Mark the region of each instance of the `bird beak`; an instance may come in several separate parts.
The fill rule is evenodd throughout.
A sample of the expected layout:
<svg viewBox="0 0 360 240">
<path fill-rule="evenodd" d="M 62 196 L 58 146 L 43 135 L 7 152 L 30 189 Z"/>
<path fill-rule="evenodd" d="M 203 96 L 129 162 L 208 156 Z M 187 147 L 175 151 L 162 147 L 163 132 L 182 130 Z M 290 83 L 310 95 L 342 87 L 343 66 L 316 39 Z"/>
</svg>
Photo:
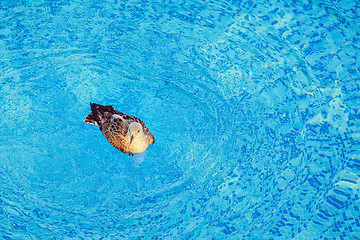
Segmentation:
<svg viewBox="0 0 360 240">
<path fill-rule="evenodd" d="M 132 136 L 134 135 L 131 135 L 130 144 L 132 143 L 134 137 Z"/>
</svg>

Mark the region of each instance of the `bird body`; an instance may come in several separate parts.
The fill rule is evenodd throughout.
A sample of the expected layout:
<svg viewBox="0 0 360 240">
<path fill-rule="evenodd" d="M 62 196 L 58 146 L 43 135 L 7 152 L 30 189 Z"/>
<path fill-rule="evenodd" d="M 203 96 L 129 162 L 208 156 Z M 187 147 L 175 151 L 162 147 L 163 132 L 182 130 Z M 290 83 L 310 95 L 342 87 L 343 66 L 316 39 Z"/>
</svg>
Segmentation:
<svg viewBox="0 0 360 240">
<path fill-rule="evenodd" d="M 98 104 L 91 103 L 91 109 L 92 113 L 87 116 L 84 122 L 98 126 L 105 137 L 113 146 L 122 152 L 129 153 L 129 157 L 133 153 L 139 153 L 145 151 L 149 144 L 153 144 L 155 140 L 153 136 L 142 120 L 136 117 L 125 114 L 114 109 L 111 105 L 107 106 L 103 106 Z"/>
</svg>

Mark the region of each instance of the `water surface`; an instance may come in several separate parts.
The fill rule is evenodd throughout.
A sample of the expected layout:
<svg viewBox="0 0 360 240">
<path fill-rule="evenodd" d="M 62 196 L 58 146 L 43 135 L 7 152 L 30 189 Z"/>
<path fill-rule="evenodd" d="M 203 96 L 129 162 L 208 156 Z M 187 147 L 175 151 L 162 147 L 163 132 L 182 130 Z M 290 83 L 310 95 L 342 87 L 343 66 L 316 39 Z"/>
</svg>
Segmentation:
<svg viewBox="0 0 360 240">
<path fill-rule="evenodd" d="M 0 234 L 3 239 L 305 239 L 360 239 L 359 204 L 360 155 L 359 150 L 360 16 L 360 5 L 356 1 L 69 1 L 55 0 L 0 4 L 0 113 Z M 153 133 L 157 141 L 144 152 L 131 158 L 112 147 L 97 128 L 82 122 L 90 110 L 89 102 L 112 105 L 118 110 L 141 118 Z"/>
</svg>

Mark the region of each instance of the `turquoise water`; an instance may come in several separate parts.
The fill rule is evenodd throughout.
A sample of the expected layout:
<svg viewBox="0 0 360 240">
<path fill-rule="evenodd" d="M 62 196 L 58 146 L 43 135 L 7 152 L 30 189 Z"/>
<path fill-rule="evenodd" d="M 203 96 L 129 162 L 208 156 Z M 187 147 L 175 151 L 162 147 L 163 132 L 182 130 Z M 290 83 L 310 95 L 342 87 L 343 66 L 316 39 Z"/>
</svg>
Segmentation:
<svg viewBox="0 0 360 240">
<path fill-rule="evenodd" d="M 88 1 L 1 1 L 0 6 L 0 144 L 0 237 L 4 239 L 286 239 L 360 239 L 359 201 L 360 175 L 360 48 L 360 3 L 356 1 L 145 1 Z M 129 157 L 111 146 L 96 127 L 82 122 L 90 110 L 89 102 L 112 105 L 118 110 L 142 118 L 157 140 L 145 152 Z"/>
</svg>

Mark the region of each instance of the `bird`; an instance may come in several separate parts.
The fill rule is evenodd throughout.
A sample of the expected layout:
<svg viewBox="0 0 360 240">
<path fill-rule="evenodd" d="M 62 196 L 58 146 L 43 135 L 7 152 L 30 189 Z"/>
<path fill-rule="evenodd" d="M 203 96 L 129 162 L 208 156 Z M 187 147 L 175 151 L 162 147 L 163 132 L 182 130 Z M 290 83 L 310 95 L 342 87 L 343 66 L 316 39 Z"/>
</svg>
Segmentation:
<svg viewBox="0 0 360 240">
<path fill-rule="evenodd" d="M 123 113 L 114 109 L 112 105 L 103 106 L 103 105 L 92 103 L 90 103 L 91 110 L 92 112 L 86 116 L 84 122 L 90 124 L 97 125 L 107 140 L 117 149 L 124 153 L 128 153 L 129 156 L 133 156 L 133 153 L 140 153 L 145 151 L 149 145 L 155 143 L 155 138 L 151 133 L 142 120 L 136 117 L 129 115 Z"/>
</svg>

